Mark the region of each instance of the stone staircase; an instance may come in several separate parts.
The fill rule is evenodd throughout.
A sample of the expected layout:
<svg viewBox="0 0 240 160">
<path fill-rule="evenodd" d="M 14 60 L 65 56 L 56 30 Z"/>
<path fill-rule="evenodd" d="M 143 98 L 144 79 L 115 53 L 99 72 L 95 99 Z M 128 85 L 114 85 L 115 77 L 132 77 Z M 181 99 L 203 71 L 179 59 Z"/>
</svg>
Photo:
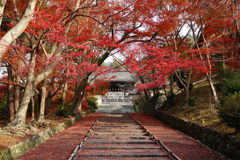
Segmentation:
<svg viewBox="0 0 240 160">
<path fill-rule="evenodd" d="M 83 142 L 77 147 L 69 159 L 80 160 L 104 160 L 113 159 L 118 160 L 122 159 L 135 160 L 143 159 L 152 160 L 166 160 L 177 159 L 171 152 L 162 145 L 142 126 L 128 114 L 104 114 L 104 116 L 102 117 L 95 123 Z"/>
</svg>

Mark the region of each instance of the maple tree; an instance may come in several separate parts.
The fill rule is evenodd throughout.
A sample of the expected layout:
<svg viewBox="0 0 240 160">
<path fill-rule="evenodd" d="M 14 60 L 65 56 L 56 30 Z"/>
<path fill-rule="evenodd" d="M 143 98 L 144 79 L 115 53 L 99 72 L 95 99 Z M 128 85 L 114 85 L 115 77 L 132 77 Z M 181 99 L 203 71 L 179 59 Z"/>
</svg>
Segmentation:
<svg viewBox="0 0 240 160">
<path fill-rule="evenodd" d="M 0 50 L 0 58 L 2 63 L 7 69 L 8 75 L 0 80 L 8 86 L 8 96 L 11 125 L 15 126 L 24 124 L 30 102 L 39 101 L 40 107 L 39 121 L 43 121 L 46 108 L 54 97 L 60 96 L 64 105 L 66 101 L 71 101 L 73 110 L 77 115 L 82 109 L 82 104 L 92 88 L 99 85 L 91 83 L 100 75 L 104 75 L 112 69 L 101 66 L 108 57 L 120 53 L 126 58 L 124 64 L 130 72 L 134 72 L 138 74 L 143 84 L 138 86 L 139 90 L 144 90 L 147 98 L 150 89 L 156 94 L 162 86 L 169 85 L 172 89 L 175 83 L 173 79 L 174 75 L 178 78 L 186 93 L 186 99 L 188 99 L 193 77 L 200 76 L 206 76 L 217 103 L 218 98 L 211 78 L 216 71 L 216 63 L 221 62 L 223 66 L 229 63 L 234 64 L 239 63 L 237 57 L 239 49 L 239 5 L 237 1 L 212 0 L 211 2 L 204 0 L 194 1 L 166 0 L 162 1 L 152 0 L 132 0 L 116 1 L 88 0 L 84 1 L 78 0 L 39 0 L 19 1 L 4 1 L 0 8 L 0 14 L 7 15 L 0 20 L 1 28 L 1 34 L 0 45 L 4 41 L 4 46 Z M 14 37 L 7 37 L 14 32 Z"/>
</svg>

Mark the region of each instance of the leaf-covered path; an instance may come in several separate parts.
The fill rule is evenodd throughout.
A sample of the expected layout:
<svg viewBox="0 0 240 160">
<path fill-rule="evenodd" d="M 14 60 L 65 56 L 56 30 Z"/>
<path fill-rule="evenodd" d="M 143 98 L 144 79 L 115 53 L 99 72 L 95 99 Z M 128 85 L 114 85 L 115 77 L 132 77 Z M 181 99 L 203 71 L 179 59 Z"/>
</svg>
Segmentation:
<svg viewBox="0 0 240 160">
<path fill-rule="evenodd" d="M 139 113 L 127 114 L 103 114 L 99 113 L 97 114 L 91 114 L 74 125 L 40 145 L 36 148 L 19 159 L 24 160 L 54 160 L 77 159 L 118 159 L 116 160 L 125 159 L 147 159 L 166 160 L 171 159 L 194 160 L 219 160 L 223 159 L 214 151 L 209 149 L 190 137 L 167 126 L 155 119 L 144 114 Z"/>
</svg>

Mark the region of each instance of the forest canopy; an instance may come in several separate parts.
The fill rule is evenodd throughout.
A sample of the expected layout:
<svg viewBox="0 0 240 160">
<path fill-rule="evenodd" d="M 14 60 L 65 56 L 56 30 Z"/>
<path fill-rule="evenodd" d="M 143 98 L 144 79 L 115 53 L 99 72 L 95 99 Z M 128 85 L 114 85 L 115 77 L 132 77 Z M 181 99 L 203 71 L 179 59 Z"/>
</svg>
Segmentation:
<svg viewBox="0 0 240 160">
<path fill-rule="evenodd" d="M 186 93 L 186 99 L 189 99 L 189 93 L 193 80 L 199 78 L 206 78 L 213 94 L 215 103 L 220 103 L 212 78 L 219 70 L 238 69 L 239 65 L 239 44 L 240 40 L 239 27 L 239 2 L 235 0 L 116 0 L 23 0 L 2 0 L 0 6 L 0 22 L 1 28 L 0 37 L 0 54 L 1 68 L 7 72 L 1 79 L 0 95 L 2 99 L 7 98 L 11 125 L 16 126 L 25 124 L 28 109 L 31 101 L 39 101 L 40 106 L 39 121 L 43 121 L 45 106 L 57 95 L 63 103 L 71 102 L 72 111 L 76 114 L 81 111 L 84 100 L 89 94 L 89 86 L 95 77 L 106 74 L 115 67 L 102 65 L 108 57 L 112 57 L 129 71 L 138 75 L 142 82 L 136 87 L 141 91 L 149 92 L 151 89 L 154 93 L 160 88 L 168 84 L 173 87 L 177 81 Z M 96 82 L 93 87 L 107 83 L 96 81 Z M 119 60 L 117 54 L 124 58 Z"/>
</svg>

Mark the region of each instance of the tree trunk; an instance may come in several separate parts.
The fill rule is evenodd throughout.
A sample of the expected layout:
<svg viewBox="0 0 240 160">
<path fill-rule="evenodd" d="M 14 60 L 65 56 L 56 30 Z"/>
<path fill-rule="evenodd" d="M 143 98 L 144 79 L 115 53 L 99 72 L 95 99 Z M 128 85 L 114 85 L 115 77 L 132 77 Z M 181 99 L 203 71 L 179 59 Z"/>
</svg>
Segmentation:
<svg viewBox="0 0 240 160">
<path fill-rule="evenodd" d="M 16 114 L 14 120 L 8 125 L 15 126 L 21 126 L 25 124 L 26 117 L 28 106 L 33 94 L 34 84 L 34 73 L 36 62 L 36 56 L 34 53 L 31 58 L 30 65 L 30 69 L 27 78 L 27 80 L 24 92 L 23 97 L 20 104 L 18 111 Z"/>
<path fill-rule="evenodd" d="M 82 95 L 85 96 L 85 89 L 88 83 L 87 84 L 88 80 L 88 79 L 90 75 L 90 74 L 86 76 L 81 82 L 79 86 L 77 86 L 73 100 L 73 110 L 74 114 L 78 114 L 78 111 L 80 111 L 79 108 L 81 109 L 81 103 L 83 102 L 83 98 Z M 80 100 L 79 98 L 80 96 Z"/>
<path fill-rule="evenodd" d="M 14 118 L 14 113 L 15 115 L 14 108 L 14 86 L 11 84 L 9 84 L 8 87 L 8 103 L 9 115 L 11 122 Z"/>
<path fill-rule="evenodd" d="M 85 89 L 88 84 L 88 82 L 89 78 L 92 73 L 92 71 L 90 74 L 89 72 L 81 82 L 79 86 L 78 84 L 76 87 L 75 94 L 73 100 L 73 106 L 72 104 L 73 111 L 76 115 L 80 107 L 81 109 L 81 104 L 83 100 L 81 98 L 79 101 L 79 96 L 80 98 L 83 92 L 85 96 Z M 102 65 L 103 62 L 109 57 L 110 53 L 111 52 L 105 52 L 104 55 L 97 60 L 96 59 L 96 63 L 98 66 Z"/>
<path fill-rule="evenodd" d="M 6 4 L 6 0 L 1 0 L 0 3 L 0 28 L 3 20 L 3 16 L 4 10 Z"/>
<path fill-rule="evenodd" d="M 14 78 L 12 72 L 13 72 L 11 64 L 10 66 L 9 64 L 7 68 L 8 74 L 8 83 L 9 81 L 8 88 L 8 99 L 7 103 L 8 102 L 9 118 L 11 120 L 15 119 L 14 118 L 14 113 L 15 115 L 14 108 L 14 87 L 11 83 L 13 82 Z"/>
<path fill-rule="evenodd" d="M 51 100 L 52 97 L 47 96 L 46 100 L 46 104 L 44 105 L 48 106 L 46 107 L 51 106 L 52 98 Z"/>
<path fill-rule="evenodd" d="M 192 75 L 192 71 L 190 68 L 188 75 L 187 74 L 187 79 L 183 78 L 182 74 L 181 76 L 182 72 L 180 70 L 176 71 L 175 74 L 178 79 L 184 88 L 184 89 L 186 96 L 185 95 L 186 102 L 189 100 L 190 96 L 190 91 L 191 79 Z M 185 72 L 184 74 L 186 74 Z"/>
<path fill-rule="evenodd" d="M 47 94 L 46 87 L 47 83 L 47 79 L 46 78 L 43 82 L 42 91 L 41 97 L 40 110 L 39 116 L 38 120 L 39 122 L 44 121 L 45 107 L 46 96 Z"/>
<path fill-rule="evenodd" d="M 23 15 L 18 23 L 5 34 L 0 40 L 0 62 L 3 55 L 7 50 L 10 45 L 22 34 L 27 27 L 29 23 L 32 18 L 37 1 L 38 0 L 29 0 L 28 3 L 28 4 Z"/>
<path fill-rule="evenodd" d="M 219 104 L 219 100 L 217 95 L 216 90 L 213 84 L 212 79 L 212 70 L 211 57 L 209 52 L 209 48 L 207 48 L 211 45 L 206 41 L 204 34 L 202 22 L 201 23 L 201 33 L 202 31 L 201 36 L 203 39 L 204 44 L 205 42 L 205 46 L 207 50 L 207 55 L 206 53 L 207 58 L 207 62 L 208 66 L 207 67 L 205 63 L 203 63 L 203 65 L 205 70 L 209 70 L 210 71 L 210 75 L 209 73 L 206 73 L 206 77 L 209 83 L 212 93 L 213 94 L 215 103 Z M 204 61 L 203 55 L 200 50 L 200 47 L 197 41 L 197 38 L 195 34 L 195 30 L 193 29 L 193 25 L 191 25 L 192 30 L 193 34 L 193 39 L 197 49 L 199 50 L 199 55 L 201 60 Z"/>
<path fill-rule="evenodd" d="M 18 21 L 20 18 L 20 14 L 18 9 L 17 6 L 16 0 L 12 0 L 13 2 L 14 10 L 16 14 L 17 18 Z"/>
<path fill-rule="evenodd" d="M 15 85 L 14 88 L 14 106 L 15 114 L 18 110 L 20 101 L 20 87 L 17 85 Z M 18 84 L 20 78 L 18 75 L 16 78 L 16 83 Z"/>
<path fill-rule="evenodd" d="M 85 90 L 83 90 L 79 100 L 77 104 L 74 109 L 74 114 L 76 115 L 80 113 L 82 109 L 82 102 L 84 101 L 85 97 Z"/>
<path fill-rule="evenodd" d="M 174 95 L 174 91 L 173 86 L 174 88 L 173 84 L 174 85 L 173 75 L 171 75 L 170 78 L 170 94 L 173 95 Z"/>
<path fill-rule="evenodd" d="M 31 118 L 33 122 L 35 119 L 35 101 L 34 96 L 32 96 L 31 101 L 31 110 L 32 112 L 31 116 L 33 116 Z"/>
<path fill-rule="evenodd" d="M 25 124 L 26 116 L 27 111 L 29 103 L 31 99 L 33 92 L 33 80 L 31 78 L 27 78 L 29 79 L 26 85 L 24 92 L 23 98 L 20 104 L 20 106 L 17 113 L 16 114 L 14 119 L 10 124 L 10 125 L 15 126 L 20 126 Z"/>
<path fill-rule="evenodd" d="M 211 76 L 207 76 L 207 77 L 209 84 L 210 87 L 214 98 L 214 101 L 217 103 L 219 103 L 218 95 L 217 94 L 214 84 L 213 84 Z"/>
<path fill-rule="evenodd" d="M 65 105 L 66 99 L 66 95 L 68 87 L 67 83 L 67 79 L 64 84 L 62 95 L 61 99 L 62 103 L 62 105 Z"/>
<path fill-rule="evenodd" d="M 147 101 L 151 98 L 150 97 L 146 89 L 144 89 L 144 94 L 146 102 Z M 146 83 L 145 82 L 143 78 L 143 77 L 138 74 L 138 76 L 142 84 Z"/>
</svg>

